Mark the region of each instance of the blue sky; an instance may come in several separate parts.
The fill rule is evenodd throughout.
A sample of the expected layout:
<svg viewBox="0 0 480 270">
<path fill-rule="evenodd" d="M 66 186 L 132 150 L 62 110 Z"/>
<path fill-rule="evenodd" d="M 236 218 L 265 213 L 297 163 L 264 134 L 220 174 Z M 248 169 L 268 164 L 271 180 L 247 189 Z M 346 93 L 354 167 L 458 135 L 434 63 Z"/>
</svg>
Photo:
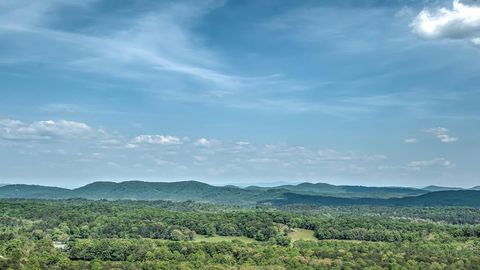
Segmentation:
<svg viewBox="0 0 480 270">
<path fill-rule="evenodd" d="M 473 186 L 479 184 L 478 154 L 480 150 L 480 4 L 473 0 L 458 1 L 360 0 L 332 1 L 126 1 L 86 0 L 14 1 L 0 0 L 0 182 L 44 184 L 73 187 L 99 180 L 119 181 L 136 179 L 150 181 L 197 180 L 215 184 L 271 182 L 324 182 L 342 184 L 422 186 L 432 184 L 454 186 Z"/>
</svg>

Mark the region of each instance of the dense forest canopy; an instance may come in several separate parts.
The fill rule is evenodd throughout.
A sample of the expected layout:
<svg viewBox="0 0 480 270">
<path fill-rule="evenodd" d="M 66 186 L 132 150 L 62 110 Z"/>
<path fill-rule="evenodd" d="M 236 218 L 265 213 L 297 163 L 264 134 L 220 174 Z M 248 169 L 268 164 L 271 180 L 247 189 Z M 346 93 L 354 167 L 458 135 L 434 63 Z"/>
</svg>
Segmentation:
<svg viewBox="0 0 480 270">
<path fill-rule="evenodd" d="M 249 208 L 191 202 L 141 201 L 40 200 L 6 199 L 0 201 L 0 269 L 7 269 L 480 269 L 480 210 L 475 208 L 457 207 L 417 207 L 285 205 L 278 207 L 260 205 Z"/>
</svg>

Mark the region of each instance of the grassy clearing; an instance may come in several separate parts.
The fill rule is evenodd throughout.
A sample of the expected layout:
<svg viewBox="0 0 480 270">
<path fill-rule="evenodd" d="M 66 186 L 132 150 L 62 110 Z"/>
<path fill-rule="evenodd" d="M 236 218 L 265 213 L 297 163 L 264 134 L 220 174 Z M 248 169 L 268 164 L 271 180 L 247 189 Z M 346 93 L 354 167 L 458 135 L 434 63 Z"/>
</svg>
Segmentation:
<svg viewBox="0 0 480 270">
<path fill-rule="evenodd" d="M 300 240 L 309 241 L 318 241 L 318 239 L 314 236 L 314 232 L 313 230 L 309 230 L 297 228 L 294 228 L 288 235 L 288 236 L 292 241 L 293 242 Z"/>
<path fill-rule="evenodd" d="M 241 236 L 219 236 L 217 235 L 209 237 L 204 235 L 196 235 L 193 241 L 196 242 L 212 242 L 210 243 L 218 242 L 238 240 L 243 242 L 248 243 L 256 242 L 256 240 L 249 238 Z"/>
<path fill-rule="evenodd" d="M 363 242 L 364 242 L 366 241 L 355 240 L 351 240 L 335 239 L 326 239 L 324 240 L 319 240 L 317 241 L 330 242 L 341 242 L 355 244 L 359 244 Z M 384 242 L 372 242 L 375 243 L 386 243 Z"/>
</svg>

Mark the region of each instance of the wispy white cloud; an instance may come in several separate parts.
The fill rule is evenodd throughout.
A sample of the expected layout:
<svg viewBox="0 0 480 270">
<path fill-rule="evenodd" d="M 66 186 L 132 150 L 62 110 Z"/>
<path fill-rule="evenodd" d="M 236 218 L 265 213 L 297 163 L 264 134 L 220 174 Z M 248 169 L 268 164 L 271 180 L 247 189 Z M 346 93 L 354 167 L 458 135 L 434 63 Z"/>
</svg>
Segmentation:
<svg viewBox="0 0 480 270">
<path fill-rule="evenodd" d="M 218 141 L 220 140 L 212 139 L 201 138 L 197 140 L 194 143 L 195 146 L 205 147 L 209 147 L 213 146 L 218 145 L 222 142 Z"/>
<path fill-rule="evenodd" d="M 55 113 L 73 113 L 84 112 L 88 110 L 84 110 L 81 106 L 74 104 L 54 103 L 50 103 L 52 104 L 47 104 L 42 106 L 39 108 L 40 110 Z"/>
<path fill-rule="evenodd" d="M 404 140 L 405 143 L 410 144 L 414 144 L 418 142 L 418 139 L 414 138 L 408 138 Z"/>
<path fill-rule="evenodd" d="M 408 168 L 418 171 L 428 167 L 437 166 L 447 168 L 451 168 L 455 167 L 455 164 L 444 158 L 435 158 L 430 160 L 426 160 L 412 161 L 408 163 Z"/>
<path fill-rule="evenodd" d="M 33 2 L 26 0 L 17 0 L 15 1 L 0 1 L 0 10 L 3 10 L 0 14 L 0 22 L 2 26 L 30 27 L 42 25 L 48 22 L 51 18 L 48 14 L 63 6 L 75 7 L 79 9 L 87 6 L 97 0 L 91 0 L 79 1 L 75 0 L 71 1 L 61 0 L 55 0 L 37 1 Z"/>
<path fill-rule="evenodd" d="M 196 161 L 201 162 L 208 160 L 208 157 L 205 156 L 195 155 L 193 157 Z"/>
<path fill-rule="evenodd" d="M 300 113 L 315 112 L 327 115 L 348 117 L 353 114 L 370 112 L 394 106 L 422 107 L 422 102 L 396 96 L 381 95 L 346 98 L 329 96 L 334 92 L 326 92 L 322 99 L 311 100 L 291 93 L 317 91 L 321 84 L 291 79 L 280 70 L 256 76 L 233 73 L 227 59 L 204 43 L 195 28 L 210 12 L 222 5 L 221 1 L 207 1 L 195 5 L 179 2 L 155 5 L 148 11 L 144 10 L 127 18 L 115 18 L 114 24 L 109 19 L 89 21 L 88 26 L 74 30 L 59 27 L 53 23 L 65 6 L 78 5 L 83 11 L 88 10 L 93 1 L 45 1 L 32 3 L 22 0 L 20 5 L 17 1 L 3 2 L 0 18 L 0 40 L 14 49 L 3 57 L 9 61 L 36 62 L 70 70 L 114 76 L 123 79 L 135 80 L 143 86 L 134 89 L 152 92 L 165 99 L 204 103 L 213 103 L 236 108 Z M 324 8 L 294 10 L 290 13 L 272 19 L 266 28 L 278 30 L 279 34 L 298 33 L 306 40 L 319 41 L 335 36 L 347 50 L 371 51 L 371 42 L 351 43 L 352 29 L 370 29 L 371 16 L 381 16 L 382 20 L 391 19 L 382 8 L 362 10 L 334 9 L 352 16 L 359 20 L 348 20 L 333 28 L 318 26 L 329 25 L 329 19 L 319 15 L 328 13 L 332 9 Z M 58 106 L 44 109 L 51 110 L 66 110 L 77 109 Z M 323 88 L 328 88 L 330 82 L 324 82 Z M 355 39 L 363 39 L 356 34 Z M 44 47 L 37 44 L 49 44 Z"/>
<path fill-rule="evenodd" d="M 453 3 L 452 9 L 445 8 L 441 8 L 435 11 L 430 11 L 425 9 L 419 13 L 411 24 L 413 32 L 426 39 L 448 39 L 465 40 L 470 42 L 475 45 L 480 45 L 480 6 L 477 6 L 463 3 L 458 0 L 454 0 Z"/>
<path fill-rule="evenodd" d="M 380 44 L 376 43 L 368 42 L 368 38 L 381 34 L 371 25 L 381 22 L 386 26 L 391 23 L 388 12 L 384 9 L 380 7 L 373 7 L 358 9 L 333 6 L 312 6 L 308 5 L 290 9 L 286 12 L 278 15 L 269 20 L 263 27 L 274 31 L 286 39 L 305 44 L 322 44 L 328 46 L 332 46 L 333 52 L 354 53 L 363 53 L 372 51 Z M 339 16 L 346 18 L 356 18 L 339 20 Z M 371 19 L 374 16 L 375 20 Z"/>
<path fill-rule="evenodd" d="M 19 120 L 5 119 L 0 119 L 0 137 L 4 139 L 13 140 L 50 140 L 60 138 L 68 138 L 72 139 L 85 138 L 100 134 L 104 134 L 104 131 L 100 129 L 95 129 L 86 124 L 81 122 L 62 120 L 55 121 L 55 120 L 36 121 L 31 123 L 25 123 Z"/>
<path fill-rule="evenodd" d="M 426 132 L 432 134 L 440 140 L 441 142 L 446 143 L 452 143 L 458 141 L 459 139 L 460 138 L 449 135 L 449 131 L 447 128 L 441 127 L 437 127 L 433 128 L 429 128 L 424 130 L 424 132 Z"/>
<path fill-rule="evenodd" d="M 205 138 L 201 138 L 197 140 L 194 144 L 194 145 L 199 146 L 208 146 L 212 143 L 210 141 Z"/>
<path fill-rule="evenodd" d="M 131 143 L 135 145 L 143 144 L 170 145 L 176 145 L 181 144 L 183 143 L 182 139 L 174 136 L 166 135 L 139 135 L 132 139 Z"/>
<path fill-rule="evenodd" d="M 250 158 L 252 159 L 248 159 L 247 162 L 256 163 L 265 163 L 276 162 L 280 161 L 278 159 L 268 158 Z"/>
<path fill-rule="evenodd" d="M 250 142 L 243 141 L 239 141 L 235 143 L 236 145 L 243 146 L 250 145 Z"/>
<path fill-rule="evenodd" d="M 181 2 L 157 4 L 148 12 L 143 11 L 129 18 L 115 18 L 121 22 L 113 24 L 105 20 L 92 21 L 93 26 L 73 31 L 63 29 L 50 24 L 58 16 L 61 8 L 72 4 L 67 1 L 45 1 L 33 4 L 24 3 L 25 10 L 21 9 L 22 5 L 4 2 L 0 19 L 0 35 L 13 37 L 5 40 L 14 50 L 8 54 L 8 65 L 16 62 L 40 62 L 60 68 L 90 73 L 106 74 L 123 79 L 135 80 L 143 85 L 142 90 L 152 92 L 166 99 L 178 99 L 184 101 L 205 102 L 244 108 L 258 107 L 296 111 L 321 110 L 328 112 L 335 111 L 324 109 L 325 105 L 313 107 L 301 101 L 293 103 L 288 97 L 272 96 L 272 92 L 277 93 L 286 93 L 307 87 L 302 82 L 294 81 L 279 73 L 255 76 L 244 76 L 227 72 L 228 64 L 216 52 L 205 45 L 193 29 L 208 13 L 222 5 L 223 1 L 207 1 L 193 5 Z M 94 1 L 87 1 L 81 5 L 86 8 Z M 39 46 L 33 44 L 50 44 L 47 46 Z"/>
<path fill-rule="evenodd" d="M 49 27 L 47 10 L 55 15 L 55 10 L 65 2 L 53 4 L 47 1 L 40 4 L 28 5 L 31 13 L 37 14 L 36 19 L 25 21 L 16 18 L 15 14 L 20 11 L 14 7 L 7 8 L 3 20 L 9 22 L 0 27 L 1 32 L 11 32 L 37 39 L 47 40 L 51 43 L 50 47 L 54 49 L 58 46 L 66 48 L 65 55 L 58 55 L 54 57 L 63 57 L 67 59 L 49 59 L 53 61 L 65 60 L 68 65 L 87 71 L 107 73 L 120 76 L 134 76 L 136 71 L 153 74 L 168 71 L 180 73 L 199 79 L 214 82 L 224 86 L 234 84 L 243 78 L 228 75 L 207 67 L 214 65 L 216 56 L 198 44 L 189 29 L 191 22 L 210 9 L 212 5 L 207 4 L 191 6 L 184 4 L 176 4 L 160 8 L 155 12 L 140 15 L 125 29 L 113 29 L 109 32 L 99 34 L 84 32 L 68 32 Z M 49 55 L 49 47 L 29 47 L 30 54 L 42 52 L 42 61 L 49 61 L 45 57 Z"/>
<path fill-rule="evenodd" d="M 476 46 L 479 46 L 480 48 L 480 38 L 474 38 L 472 40 L 471 38 L 471 42 Z"/>
<path fill-rule="evenodd" d="M 121 114 L 123 112 L 111 109 L 106 109 L 104 105 L 103 107 L 88 105 L 81 104 L 63 103 L 49 103 L 39 106 L 38 108 L 40 111 L 45 112 L 64 115 L 65 114 L 96 114 L 94 115 L 103 114 Z"/>
</svg>

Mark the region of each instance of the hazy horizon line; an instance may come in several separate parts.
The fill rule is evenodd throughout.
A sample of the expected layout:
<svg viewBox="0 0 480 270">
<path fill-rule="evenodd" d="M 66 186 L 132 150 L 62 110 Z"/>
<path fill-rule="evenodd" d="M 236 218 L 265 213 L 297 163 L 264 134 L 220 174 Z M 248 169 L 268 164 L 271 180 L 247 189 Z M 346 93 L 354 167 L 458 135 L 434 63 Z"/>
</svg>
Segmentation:
<svg viewBox="0 0 480 270">
<path fill-rule="evenodd" d="M 447 188 L 470 189 L 477 186 L 448 186 L 434 183 L 420 186 L 398 185 L 376 185 L 357 183 L 359 184 L 351 184 L 335 183 L 324 181 L 310 181 L 306 180 L 300 181 L 271 181 L 249 182 L 234 182 L 230 183 L 226 182 L 215 182 L 203 180 L 185 179 L 187 180 L 149 180 L 131 179 L 129 180 L 96 180 L 77 185 L 63 185 L 47 184 L 33 183 L 36 181 L 0 181 L 0 186 L 13 185 L 29 185 L 34 186 L 55 187 L 69 189 L 76 189 L 91 184 L 101 182 L 121 183 L 128 182 L 138 182 L 161 183 L 195 182 L 199 182 L 213 186 L 235 186 L 241 188 L 245 188 L 250 186 L 269 187 L 276 187 L 284 185 L 298 185 L 303 183 L 318 184 L 326 184 L 336 186 L 358 186 L 369 187 L 392 188 L 405 188 L 422 189 L 431 186 L 435 186 Z"/>
</svg>

